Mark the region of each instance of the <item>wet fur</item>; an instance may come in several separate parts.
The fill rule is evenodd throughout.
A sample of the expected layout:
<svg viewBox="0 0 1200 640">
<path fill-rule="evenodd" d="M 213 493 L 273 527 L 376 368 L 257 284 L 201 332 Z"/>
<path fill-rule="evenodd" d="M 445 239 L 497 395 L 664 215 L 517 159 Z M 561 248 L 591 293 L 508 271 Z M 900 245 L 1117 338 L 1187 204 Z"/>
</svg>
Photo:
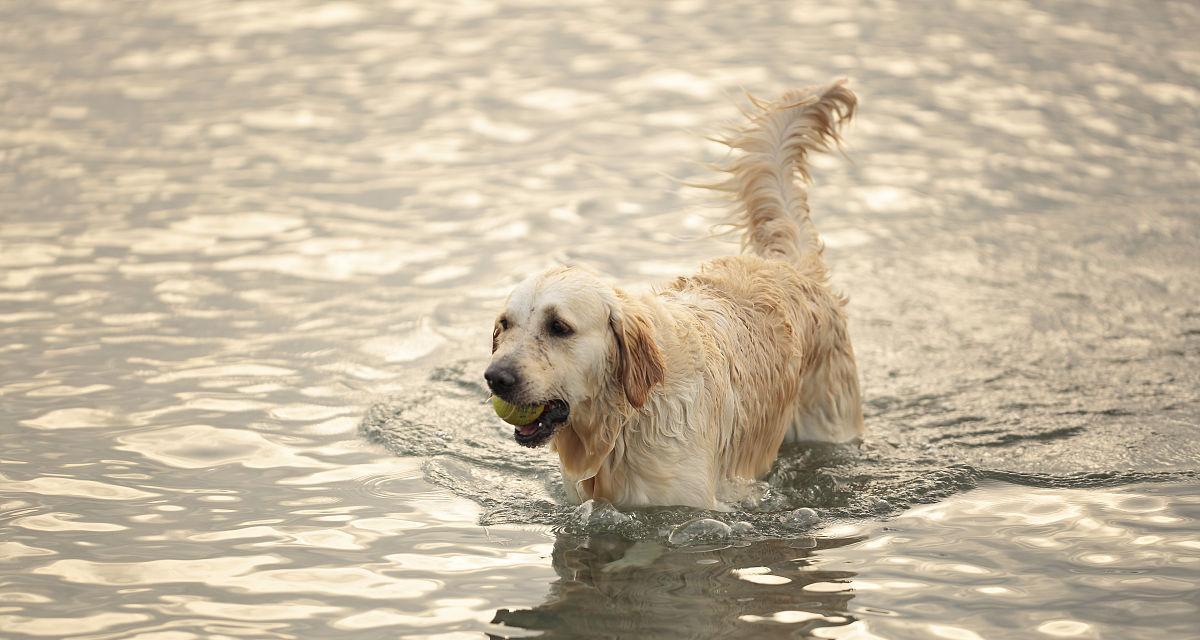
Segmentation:
<svg viewBox="0 0 1200 640">
<path fill-rule="evenodd" d="M 737 204 L 733 222 L 743 228 L 744 254 L 715 259 L 653 293 L 635 296 L 614 288 L 584 270 L 562 266 L 524 281 L 510 296 L 503 316 L 510 327 L 494 334 L 494 361 L 504 358 L 519 365 L 523 382 L 517 401 L 534 403 L 559 398 L 571 404 L 570 418 L 554 435 L 550 444 L 560 457 L 566 493 L 574 501 L 604 497 L 619 506 L 670 505 L 723 508 L 718 494 L 724 482 L 758 478 L 769 470 L 783 440 L 845 442 L 861 437 L 863 429 L 857 372 L 844 315 L 845 299 L 830 290 L 819 237 L 811 222 L 803 182 L 808 179 L 807 156 L 838 143 L 837 126 L 852 117 L 857 99 L 840 81 L 824 87 L 790 92 L 775 102 L 756 101 L 748 123 L 722 139 L 735 153 L 725 168 L 729 179 L 714 187 L 729 192 Z M 542 328 L 550 314 L 567 322 L 576 330 L 570 339 L 552 338 Z"/>
</svg>

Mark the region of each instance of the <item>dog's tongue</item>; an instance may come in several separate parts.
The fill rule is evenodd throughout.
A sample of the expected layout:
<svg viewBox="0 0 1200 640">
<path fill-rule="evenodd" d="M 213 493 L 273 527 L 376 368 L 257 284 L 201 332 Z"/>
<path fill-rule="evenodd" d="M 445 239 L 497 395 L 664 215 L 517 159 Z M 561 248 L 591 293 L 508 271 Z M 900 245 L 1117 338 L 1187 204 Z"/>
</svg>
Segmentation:
<svg viewBox="0 0 1200 640">
<path fill-rule="evenodd" d="M 516 427 L 517 431 L 523 436 L 529 436 L 533 434 L 537 429 L 536 423 L 528 425 Z"/>
</svg>

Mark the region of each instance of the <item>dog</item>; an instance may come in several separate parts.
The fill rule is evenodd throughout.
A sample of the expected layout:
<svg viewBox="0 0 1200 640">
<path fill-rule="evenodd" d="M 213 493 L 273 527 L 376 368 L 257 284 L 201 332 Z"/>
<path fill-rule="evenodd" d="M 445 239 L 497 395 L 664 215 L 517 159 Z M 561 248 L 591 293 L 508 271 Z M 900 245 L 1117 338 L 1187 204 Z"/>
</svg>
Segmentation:
<svg viewBox="0 0 1200 640">
<path fill-rule="evenodd" d="M 830 289 L 821 241 L 810 218 L 805 185 L 809 180 L 808 155 L 840 144 L 839 127 L 853 117 L 858 100 L 842 79 L 826 86 L 791 91 L 771 103 L 752 98 L 747 124 L 732 129 L 722 140 L 732 151 L 722 168 L 728 179 L 711 187 L 729 193 L 736 204 L 731 223 L 743 231 L 743 254 L 717 258 L 651 293 L 636 295 L 615 288 L 582 268 L 556 267 L 522 281 L 511 293 L 494 325 L 491 360 L 484 377 L 492 393 L 511 404 L 542 409 L 537 421 L 514 429 L 515 441 L 530 448 L 548 443 L 560 458 L 565 494 L 573 502 L 604 498 L 619 507 L 678 505 L 717 510 L 730 508 L 720 498 L 723 485 L 760 478 L 770 470 L 783 441 L 841 443 L 861 439 L 863 423 L 857 368 L 846 325 L 845 298 Z"/>
</svg>

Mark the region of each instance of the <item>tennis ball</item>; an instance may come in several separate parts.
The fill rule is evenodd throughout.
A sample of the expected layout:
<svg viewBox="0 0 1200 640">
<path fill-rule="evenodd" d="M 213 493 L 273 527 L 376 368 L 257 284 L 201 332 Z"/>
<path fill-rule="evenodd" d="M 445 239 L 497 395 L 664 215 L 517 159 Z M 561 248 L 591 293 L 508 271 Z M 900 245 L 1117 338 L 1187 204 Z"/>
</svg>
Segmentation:
<svg viewBox="0 0 1200 640">
<path fill-rule="evenodd" d="M 492 396 L 492 402 L 493 408 L 496 414 L 504 421 L 516 426 L 527 426 L 536 420 L 543 412 L 545 407 L 541 405 L 527 406 L 520 406 L 511 404 L 496 396 Z"/>
</svg>

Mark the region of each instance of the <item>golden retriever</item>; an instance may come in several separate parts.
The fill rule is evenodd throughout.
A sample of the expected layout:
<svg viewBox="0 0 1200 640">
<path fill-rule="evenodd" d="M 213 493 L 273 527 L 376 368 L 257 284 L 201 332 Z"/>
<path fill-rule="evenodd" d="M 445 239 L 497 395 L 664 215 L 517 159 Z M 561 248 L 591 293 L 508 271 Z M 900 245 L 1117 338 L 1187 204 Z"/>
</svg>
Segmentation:
<svg viewBox="0 0 1200 640">
<path fill-rule="evenodd" d="M 560 458 L 565 492 L 573 502 L 602 497 L 618 506 L 679 505 L 722 510 L 721 489 L 766 474 L 784 441 L 847 442 L 861 437 L 863 425 L 856 365 L 846 326 L 845 299 L 829 288 L 821 241 L 811 221 L 804 184 L 808 179 L 807 155 L 840 143 L 837 129 L 854 114 L 857 98 L 841 81 L 823 87 L 792 91 L 772 103 L 754 100 L 748 123 L 721 140 L 734 151 L 724 168 L 729 178 L 715 187 L 731 193 L 738 203 L 732 222 L 743 229 L 743 255 L 715 259 L 653 292 L 638 296 L 617 289 L 581 268 L 557 267 L 522 281 L 510 295 L 493 329 L 492 359 L 484 377 L 493 393 L 511 404 L 542 408 L 538 420 L 514 430 L 516 442 L 532 448 L 548 442 Z"/>
</svg>

